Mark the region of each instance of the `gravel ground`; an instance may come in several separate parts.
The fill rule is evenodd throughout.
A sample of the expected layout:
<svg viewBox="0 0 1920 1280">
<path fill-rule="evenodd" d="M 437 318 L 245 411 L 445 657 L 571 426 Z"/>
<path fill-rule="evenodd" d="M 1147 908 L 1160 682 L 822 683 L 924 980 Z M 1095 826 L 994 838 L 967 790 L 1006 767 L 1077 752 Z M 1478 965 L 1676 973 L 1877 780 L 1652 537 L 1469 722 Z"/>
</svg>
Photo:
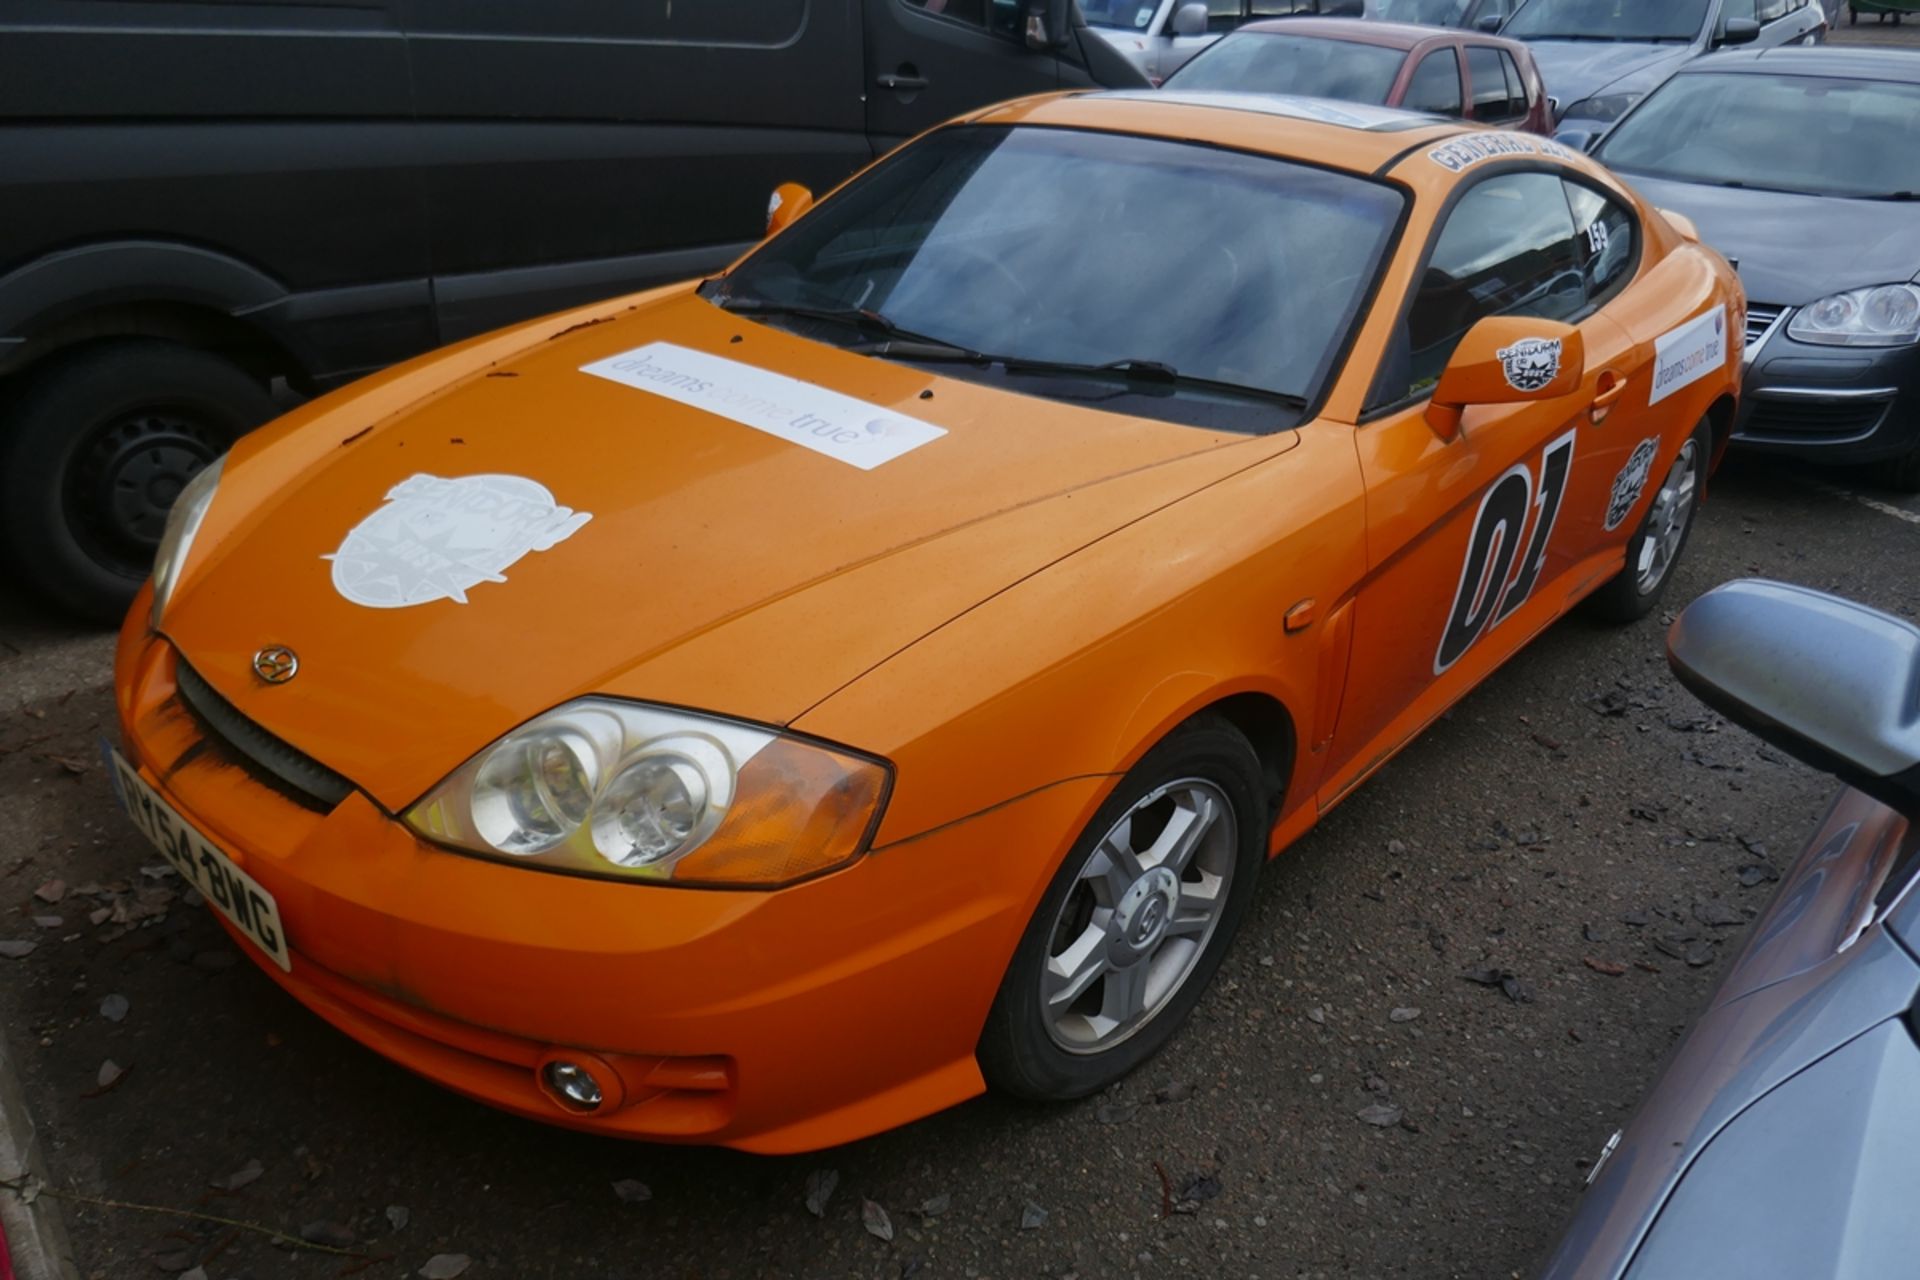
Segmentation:
<svg viewBox="0 0 1920 1280">
<path fill-rule="evenodd" d="M 16 833 L 0 856 L 0 938 L 38 943 L 24 959 L 0 959 L 0 1014 L 48 1142 L 56 1192 L 92 1198 L 66 1204 L 86 1274 L 116 1280 L 201 1266 L 211 1279 L 413 1275 L 438 1253 L 470 1256 L 469 1277 L 719 1277 L 1523 1276 L 1553 1239 L 1600 1144 L 1625 1118 L 1745 929 L 1768 895 L 1749 868 L 1786 866 L 1833 787 L 1708 715 L 1666 675 L 1660 617 L 1617 631 L 1570 619 L 1541 638 L 1269 869 L 1249 924 L 1192 1023 L 1161 1058 L 1099 1098 L 1050 1109 L 985 1098 L 900 1131 L 812 1157 L 777 1159 L 590 1139 L 516 1120 L 455 1098 L 362 1050 L 286 998 L 232 949 L 204 909 L 188 908 L 116 809 L 94 749 L 112 723 L 105 638 L 72 633 L 14 595 L 0 594 L 0 793 Z M 1723 579 L 1757 573 L 1839 591 L 1910 616 L 1920 605 L 1920 501 L 1758 465 L 1723 474 L 1673 586 L 1676 606 Z M 160 1206 L 333 1241 L 353 1258 L 293 1251 L 252 1228 L 129 1207 Z M 1515 974 L 1524 1002 L 1460 976 L 1487 967 Z M 838 1184 L 819 1219 L 805 1207 L 809 1177 L 831 1170 Z M 862 1229 L 865 1199 L 889 1215 L 891 1242 Z"/>
</svg>

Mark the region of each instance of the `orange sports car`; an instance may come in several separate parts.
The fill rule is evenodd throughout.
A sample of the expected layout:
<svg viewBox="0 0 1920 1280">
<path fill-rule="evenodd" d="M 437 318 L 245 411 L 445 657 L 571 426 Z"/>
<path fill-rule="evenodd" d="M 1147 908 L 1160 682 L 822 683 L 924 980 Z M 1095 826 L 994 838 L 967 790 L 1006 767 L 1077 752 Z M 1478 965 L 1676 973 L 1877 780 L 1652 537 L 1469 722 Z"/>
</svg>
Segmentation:
<svg viewBox="0 0 1920 1280">
<path fill-rule="evenodd" d="M 1152 1055 L 1189 1015 L 1246 913 L 1258 869 L 1518 648 L 1581 600 L 1614 619 L 1643 615 L 1662 593 L 1735 410 L 1744 302 L 1728 263 L 1587 159 L 1543 139 L 1309 99 L 1116 93 L 1053 96 L 977 112 L 897 150 L 819 204 L 783 188 L 766 242 L 720 277 L 611 301 L 464 343 L 314 402 L 242 441 L 184 494 L 118 647 L 119 783 L 128 809 L 270 977 L 354 1038 L 457 1091 L 523 1115 L 608 1134 L 792 1152 L 869 1135 L 995 1087 L 1043 1100 L 1088 1094 Z"/>
</svg>

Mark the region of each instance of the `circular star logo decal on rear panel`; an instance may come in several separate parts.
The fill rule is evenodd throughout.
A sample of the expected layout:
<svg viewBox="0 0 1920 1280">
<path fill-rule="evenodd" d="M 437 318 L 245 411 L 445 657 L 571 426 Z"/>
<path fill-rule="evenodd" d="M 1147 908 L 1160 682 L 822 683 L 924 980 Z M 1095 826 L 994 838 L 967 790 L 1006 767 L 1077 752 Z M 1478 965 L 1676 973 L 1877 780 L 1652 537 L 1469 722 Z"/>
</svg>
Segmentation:
<svg viewBox="0 0 1920 1280">
<path fill-rule="evenodd" d="M 468 591 L 481 583 L 505 583 L 505 571 L 530 552 L 546 551 L 574 534 L 592 515 L 559 505 L 545 486 L 524 477 L 497 474 L 444 478 L 418 473 L 388 490 L 385 503 L 351 529 L 336 552 L 329 556 L 333 586 L 348 601 L 371 608 L 404 608 L 446 599 L 465 604 Z"/>
</svg>

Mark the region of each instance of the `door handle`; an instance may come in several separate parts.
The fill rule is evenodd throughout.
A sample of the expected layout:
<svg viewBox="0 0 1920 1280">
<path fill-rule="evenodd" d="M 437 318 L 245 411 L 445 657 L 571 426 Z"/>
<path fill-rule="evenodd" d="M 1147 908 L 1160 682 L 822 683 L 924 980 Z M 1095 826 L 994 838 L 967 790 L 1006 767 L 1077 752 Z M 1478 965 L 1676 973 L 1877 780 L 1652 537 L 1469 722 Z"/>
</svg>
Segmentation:
<svg viewBox="0 0 1920 1280">
<path fill-rule="evenodd" d="M 929 81 L 918 73 L 910 66 L 903 66 L 898 72 L 881 74 L 877 78 L 877 82 L 882 88 L 898 92 L 911 92 L 928 88 Z"/>
<path fill-rule="evenodd" d="M 1603 371 L 1596 382 L 1596 391 L 1591 402 L 1590 419 L 1596 425 L 1602 423 L 1610 414 L 1613 406 L 1627 390 L 1628 379 L 1609 371 Z"/>
</svg>

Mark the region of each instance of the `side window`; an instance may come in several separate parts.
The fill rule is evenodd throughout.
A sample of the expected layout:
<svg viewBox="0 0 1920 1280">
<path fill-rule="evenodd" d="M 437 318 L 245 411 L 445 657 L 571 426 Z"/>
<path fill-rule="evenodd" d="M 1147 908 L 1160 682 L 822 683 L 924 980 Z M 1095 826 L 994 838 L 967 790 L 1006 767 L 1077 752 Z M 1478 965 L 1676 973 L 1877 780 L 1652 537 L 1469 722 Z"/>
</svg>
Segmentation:
<svg viewBox="0 0 1920 1280">
<path fill-rule="evenodd" d="M 928 12 L 1012 38 L 1020 33 L 1020 13 L 1018 0 L 907 0 L 905 1 Z"/>
<path fill-rule="evenodd" d="M 1401 104 L 1405 109 L 1454 116 L 1463 115 L 1461 86 L 1458 59 L 1451 47 L 1434 51 L 1425 56 L 1417 67 Z"/>
<path fill-rule="evenodd" d="M 1505 74 L 1508 91 L 1510 115 L 1516 119 L 1524 117 L 1529 109 L 1528 93 L 1523 76 L 1511 54 L 1502 49 L 1500 56 Z"/>
<path fill-rule="evenodd" d="M 1502 64 L 1503 52 L 1490 46 L 1474 45 L 1467 49 L 1468 66 L 1473 87 L 1473 112 L 1475 119 L 1490 123 L 1505 123 L 1524 113 L 1524 106 L 1517 110 L 1512 108 L 1506 74 Z"/>
<path fill-rule="evenodd" d="M 1757 8 L 1756 0 L 1725 0 L 1721 15 L 1721 21 L 1723 28 L 1725 22 L 1736 19 L 1756 20 Z"/>
<path fill-rule="evenodd" d="M 1405 321 L 1404 385 L 1379 387 L 1375 402 L 1389 403 L 1430 390 L 1465 333 L 1482 318 L 1493 315 L 1520 315 L 1567 321 L 1586 309 L 1587 297 L 1574 224 L 1563 180 L 1550 173 L 1530 172 L 1497 176 L 1478 183 L 1456 202 L 1439 236 Z"/>
<path fill-rule="evenodd" d="M 1775 21 L 1785 16 L 1796 6 L 1789 0 L 1759 0 L 1754 6 L 1756 19 L 1764 23 Z"/>
<path fill-rule="evenodd" d="M 1625 209 L 1592 188 L 1570 181 L 1565 184 L 1569 204 L 1577 233 L 1576 244 L 1588 305 L 1597 307 L 1610 300 L 1625 285 L 1638 258 L 1637 227 Z"/>
</svg>

